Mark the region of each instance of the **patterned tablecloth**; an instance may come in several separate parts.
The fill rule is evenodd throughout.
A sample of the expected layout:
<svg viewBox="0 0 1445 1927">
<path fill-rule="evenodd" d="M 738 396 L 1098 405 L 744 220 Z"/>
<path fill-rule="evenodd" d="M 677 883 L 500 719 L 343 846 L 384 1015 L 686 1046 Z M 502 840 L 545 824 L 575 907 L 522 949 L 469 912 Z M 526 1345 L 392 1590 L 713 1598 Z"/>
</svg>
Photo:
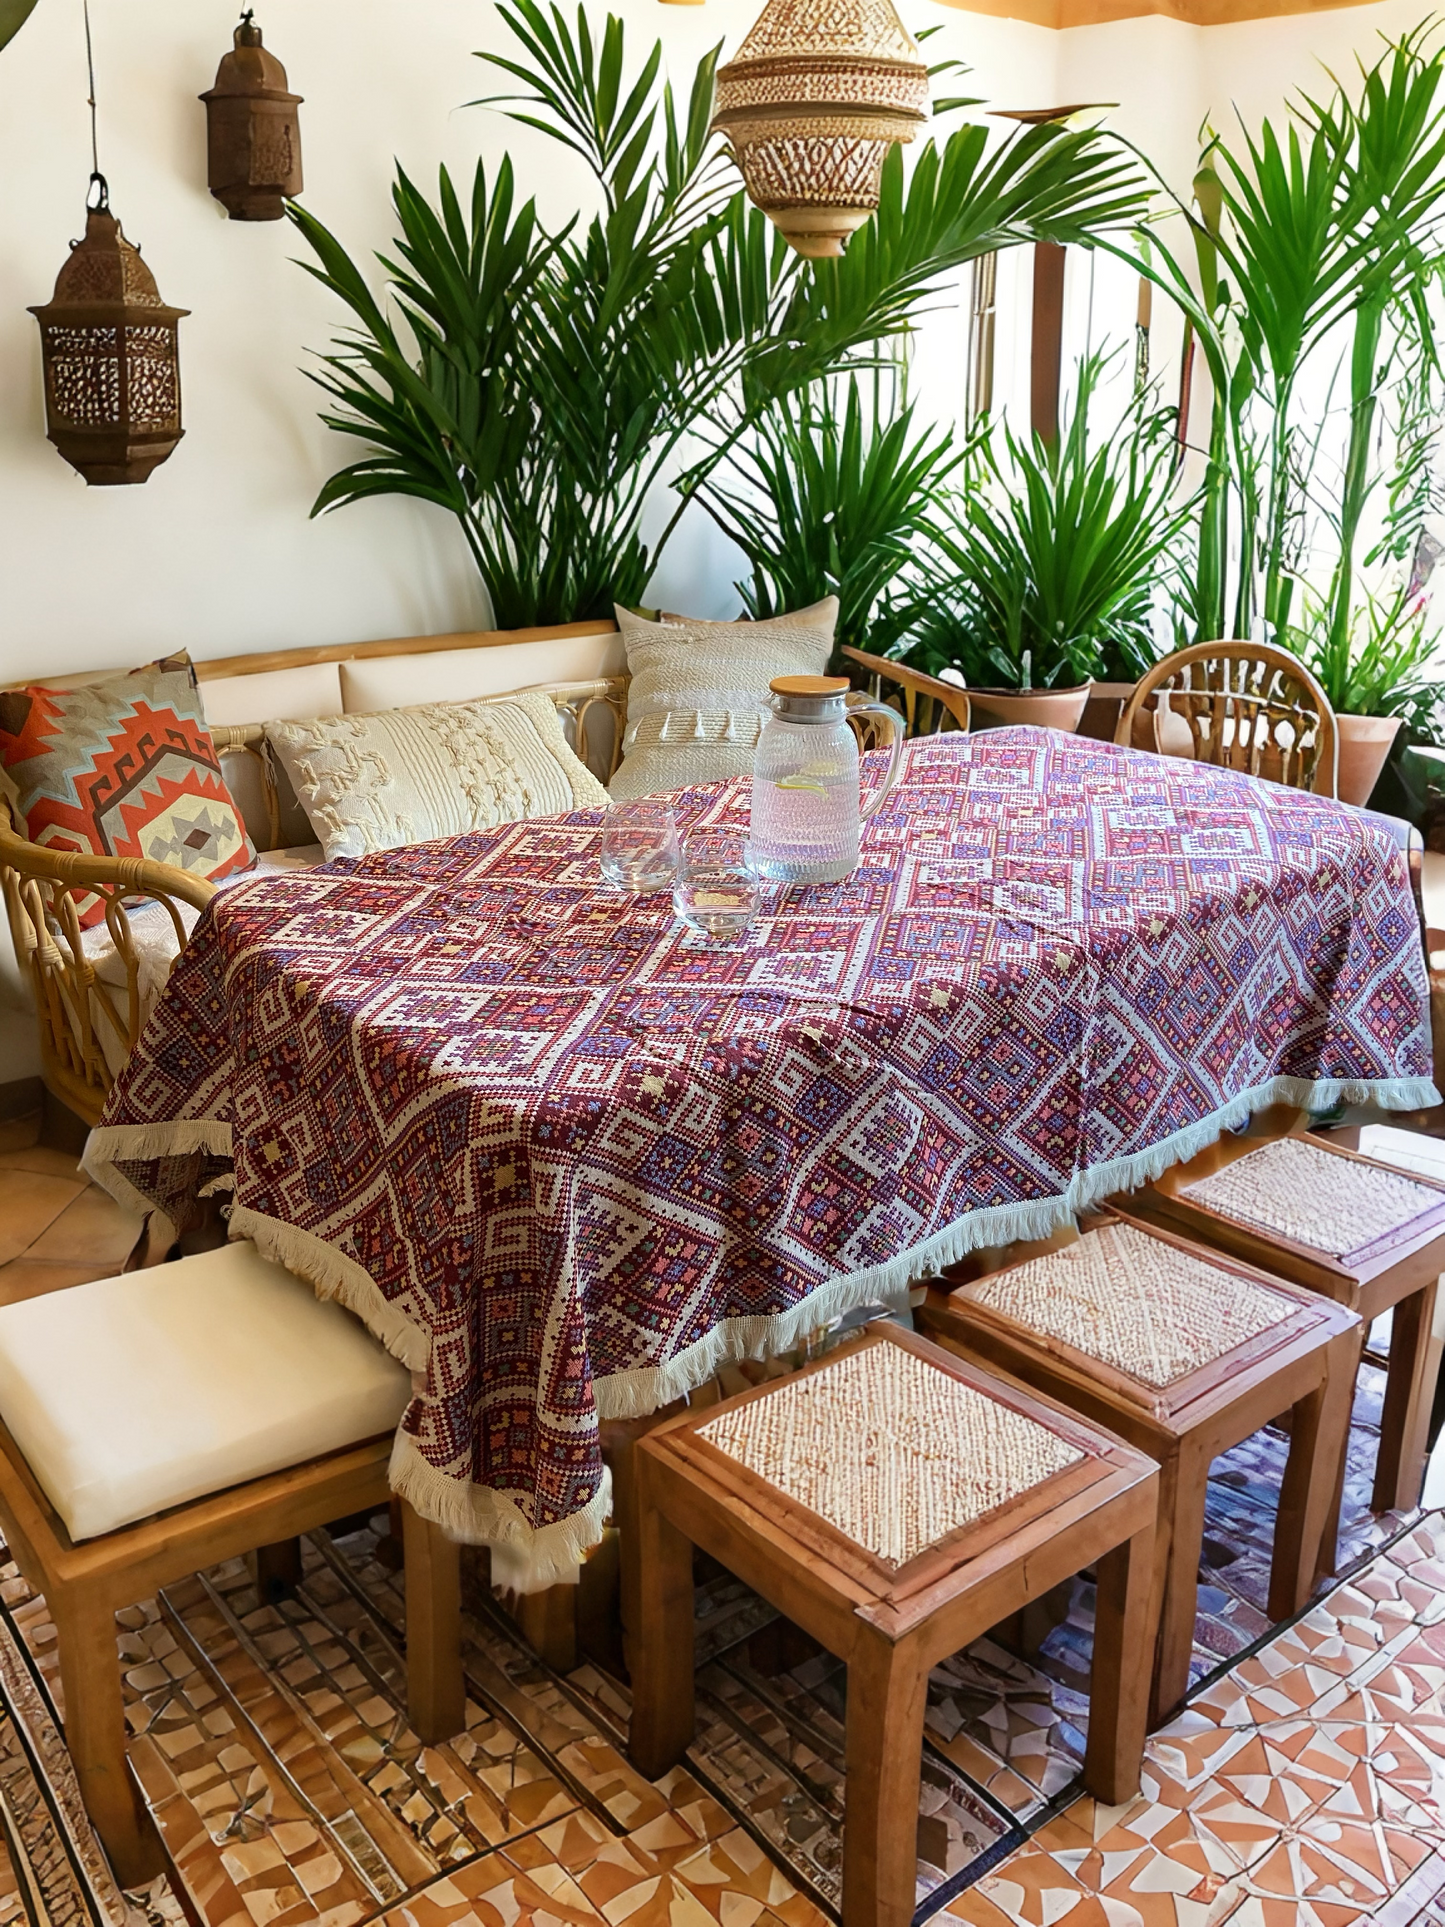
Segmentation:
<svg viewBox="0 0 1445 1927">
<path fill-rule="evenodd" d="M 910 744 L 899 789 L 869 827 L 861 869 L 847 884 L 778 893 L 746 942 L 707 949 L 674 922 L 669 898 L 624 899 L 599 885 L 600 814 L 578 813 L 239 885 L 214 901 L 185 952 L 87 1151 L 87 1169 L 118 1198 L 186 1221 L 200 1192 L 235 1185 L 230 1227 L 351 1306 L 419 1375 L 392 1466 L 395 1488 L 457 1533 L 514 1545 L 543 1577 L 597 1538 L 609 1504 L 598 1419 L 644 1412 L 702 1381 L 725 1359 L 769 1354 L 851 1307 L 901 1300 L 909 1284 L 979 1244 L 1046 1232 L 1072 1208 L 1159 1172 L 1265 1102 L 1372 1098 L 1395 1109 L 1434 1103 L 1422 950 L 1403 857 L 1386 830 L 1349 808 L 1248 779 L 1045 731 L 1005 730 Z M 746 820 L 745 783 L 681 793 L 685 821 Z"/>
</svg>

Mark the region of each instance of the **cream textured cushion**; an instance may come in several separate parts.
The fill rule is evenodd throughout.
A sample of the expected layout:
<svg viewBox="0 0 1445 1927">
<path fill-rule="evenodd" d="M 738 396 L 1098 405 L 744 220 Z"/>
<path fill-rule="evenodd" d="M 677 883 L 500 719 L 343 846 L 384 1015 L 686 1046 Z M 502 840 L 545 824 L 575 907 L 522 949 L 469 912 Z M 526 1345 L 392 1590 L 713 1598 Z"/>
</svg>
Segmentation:
<svg viewBox="0 0 1445 1927">
<path fill-rule="evenodd" d="M 395 1429 L 411 1396 L 410 1375 L 342 1308 L 318 1301 L 310 1287 L 242 1242 L 181 1261 L 70 1288 L 0 1308 L 0 1415 L 74 1540 L 90 1538 L 169 1508 Z"/>
<path fill-rule="evenodd" d="M 830 597 L 800 612 L 757 622 L 709 622 L 682 618 L 652 623 L 619 607 L 616 612 L 631 674 L 623 762 L 609 788 L 614 798 L 625 799 L 750 774 L 770 682 L 778 676 L 822 674 L 831 653 L 838 611 L 838 598 Z"/>
<path fill-rule="evenodd" d="M 333 716 L 309 722 L 267 723 L 267 733 L 330 860 L 448 837 L 510 821 L 606 805 L 606 791 L 570 749 L 553 702 L 544 694 L 518 693 L 503 699 L 427 705 L 377 714 Z"/>
</svg>

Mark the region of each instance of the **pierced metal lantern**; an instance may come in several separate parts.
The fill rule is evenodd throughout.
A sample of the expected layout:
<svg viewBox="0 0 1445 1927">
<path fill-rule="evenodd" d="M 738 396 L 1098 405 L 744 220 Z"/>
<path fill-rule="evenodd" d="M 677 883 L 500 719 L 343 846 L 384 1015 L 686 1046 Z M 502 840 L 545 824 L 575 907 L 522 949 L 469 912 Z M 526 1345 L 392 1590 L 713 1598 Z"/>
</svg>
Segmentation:
<svg viewBox="0 0 1445 1927">
<path fill-rule="evenodd" d="M 300 194 L 303 186 L 298 108 L 303 98 L 289 91 L 284 66 L 263 47 L 262 34 L 248 9 L 235 31 L 233 51 L 222 58 L 214 87 L 200 97 L 207 108 L 209 191 L 227 208 L 232 220 L 264 221 L 281 219 L 285 201 Z"/>
<path fill-rule="evenodd" d="M 742 172 L 749 197 L 774 222 L 797 252 L 810 257 L 840 256 L 849 237 L 877 209 L 883 161 L 891 145 L 912 140 L 928 105 L 927 69 L 919 49 L 888 0 L 770 0 L 735 57 L 718 72 L 713 127 L 726 135 Z"/>
<path fill-rule="evenodd" d="M 104 182 L 98 176 L 99 204 L 88 208 L 85 238 L 71 249 L 49 305 L 31 308 L 41 328 L 48 436 L 65 459 L 92 485 L 140 484 L 169 457 L 182 437 L 177 324 L 189 311 L 166 306 L 138 249 L 126 240 L 110 208 Z"/>
</svg>

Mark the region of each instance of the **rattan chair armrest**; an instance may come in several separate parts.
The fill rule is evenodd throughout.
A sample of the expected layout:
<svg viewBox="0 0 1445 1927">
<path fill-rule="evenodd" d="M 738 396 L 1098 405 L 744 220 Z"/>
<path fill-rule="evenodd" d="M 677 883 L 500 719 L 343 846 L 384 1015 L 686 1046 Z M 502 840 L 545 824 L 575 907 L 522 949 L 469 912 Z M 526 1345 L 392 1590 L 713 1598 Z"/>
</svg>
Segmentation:
<svg viewBox="0 0 1445 1927">
<path fill-rule="evenodd" d="M 107 886 L 133 895 L 177 899 L 201 912 L 218 892 L 215 884 L 170 865 L 147 859 L 100 856 L 89 853 L 58 851 L 33 844 L 0 820 L 0 865 L 14 869 L 21 876 L 40 878 L 83 889 Z"/>
</svg>

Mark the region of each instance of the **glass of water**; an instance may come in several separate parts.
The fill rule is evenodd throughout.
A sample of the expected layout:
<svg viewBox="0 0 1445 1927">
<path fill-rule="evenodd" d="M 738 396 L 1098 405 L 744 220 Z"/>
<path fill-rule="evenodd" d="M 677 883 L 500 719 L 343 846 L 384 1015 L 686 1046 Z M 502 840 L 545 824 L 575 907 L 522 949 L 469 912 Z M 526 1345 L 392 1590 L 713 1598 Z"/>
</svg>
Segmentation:
<svg viewBox="0 0 1445 1927">
<path fill-rule="evenodd" d="M 686 926 L 709 942 L 726 942 L 744 935 L 752 924 L 759 908 L 759 879 L 751 861 L 745 832 L 712 828 L 693 832 L 684 840 L 681 862 L 674 885 L 674 909 Z"/>
<path fill-rule="evenodd" d="M 630 894 L 649 894 L 671 886 L 678 868 L 678 834 L 672 806 L 654 798 L 612 802 L 608 807 L 601 854 L 601 869 L 605 881 Z"/>
</svg>

